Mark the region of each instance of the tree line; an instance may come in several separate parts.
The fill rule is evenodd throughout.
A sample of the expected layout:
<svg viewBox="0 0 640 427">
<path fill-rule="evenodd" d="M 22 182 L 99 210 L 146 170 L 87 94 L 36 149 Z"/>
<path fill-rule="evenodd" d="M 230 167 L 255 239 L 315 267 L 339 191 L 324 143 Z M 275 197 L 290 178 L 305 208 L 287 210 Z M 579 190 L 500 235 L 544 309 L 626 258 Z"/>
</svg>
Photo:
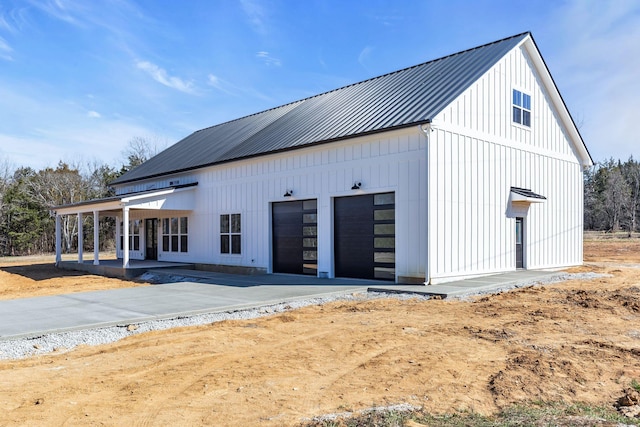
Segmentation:
<svg viewBox="0 0 640 427">
<path fill-rule="evenodd" d="M 48 167 L 38 171 L 28 167 L 12 168 L 8 162 L 0 162 L 0 256 L 12 256 L 55 252 L 55 220 L 50 211 L 52 206 L 71 204 L 87 200 L 109 197 L 115 195 L 108 183 L 155 155 L 159 150 L 158 145 L 144 138 L 133 138 L 125 151 L 123 164 L 118 169 L 107 164 L 93 163 L 82 166 L 59 162 L 55 168 Z M 640 213 L 640 163 L 631 157 L 626 162 L 610 159 L 595 165 L 584 172 L 584 229 L 615 232 L 624 231 L 630 234 L 639 230 L 638 218 Z M 62 217 L 61 229 L 63 252 L 73 252 L 77 250 L 78 216 L 71 215 Z M 100 250 L 113 250 L 115 246 L 115 222 L 113 218 L 106 218 L 100 222 Z M 83 216 L 83 231 L 86 250 L 93 250 L 93 239 L 86 236 L 93 236 L 93 217 Z"/>
<path fill-rule="evenodd" d="M 14 256 L 55 252 L 55 218 L 51 212 L 51 207 L 76 203 L 87 200 L 104 198 L 116 195 L 108 184 L 118 177 L 145 161 L 159 151 L 158 146 L 146 138 L 132 138 L 123 154 L 125 159 L 119 168 L 96 162 L 85 164 L 71 164 L 60 161 L 56 167 L 47 167 L 38 171 L 28 167 L 13 167 L 7 160 L 0 162 L 0 256 Z M 77 250 L 78 218 L 74 215 L 61 217 L 62 252 L 73 252 Z M 115 220 L 111 218 L 106 218 L 100 221 L 100 250 L 113 250 L 115 246 L 114 238 Z M 83 216 L 83 231 L 86 250 L 93 250 L 93 238 L 85 239 L 93 235 L 94 219 L 90 216 Z"/>
<path fill-rule="evenodd" d="M 619 160 L 610 159 L 595 165 L 584 172 L 584 226 L 586 230 L 595 230 L 611 232 L 626 231 L 631 237 L 631 233 L 638 231 L 638 216 L 640 212 L 640 163 L 631 157 L 624 163 Z"/>
</svg>

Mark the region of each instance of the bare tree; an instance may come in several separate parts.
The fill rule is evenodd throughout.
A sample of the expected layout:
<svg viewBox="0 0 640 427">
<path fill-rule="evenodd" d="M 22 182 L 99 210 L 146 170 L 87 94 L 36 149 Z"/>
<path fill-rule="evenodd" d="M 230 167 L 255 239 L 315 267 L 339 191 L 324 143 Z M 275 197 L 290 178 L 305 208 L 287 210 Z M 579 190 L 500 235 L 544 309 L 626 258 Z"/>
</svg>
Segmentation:
<svg viewBox="0 0 640 427">
<path fill-rule="evenodd" d="M 123 168 L 123 172 L 129 171 L 143 163 L 163 150 L 168 146 L 168 141 L 159 137 L 144 137 L 136 136 L 130 140 L 127 147 L 123 152 L 126 162 Z"/>
<path fill-rule="evenodd" d="M 8 223 L 7 206 L 5 200 L 6 193 L 12 182 L 12 178 L 16 168 L 6 159 L 2 159 L 0 162 L 0 254 L 7 253 L 9 240 L 8 237 Z"/>
<path fill-rule="evenodd" d="M 29 180 L 25 181 L 31 198 L 39 204 L 44 207 L 50 208 L 54 206 L 65 205 L 80 202 L 87 199 L 90 193 L 90 188 L 88 183 L 80 174 L 78 168 L 70 167 L 67 163 L 60 162 L 56 169 L 48 168 L 42 170 L 37 173 Z M 77 235 L 78 229 L 77 217 L 72 215 L 62 216 L 61 233 L 65 252 L 69 252 L 72 248 L 74 239 Z"/>
<path fill-rule="evenodd" d="M 621 171 L 621 167 L 616 167 L 610 170 L 607 179 L 607 184 L 604 193 L 604 209 L 608 216 L 608 221 L 609 229 L 614 232 L 621 229 L 621 225 L 628 217 L 628 211 L 630 203 L 631 191 Z"/>
<path fill-rule="evenodd" d="M 634 160 L 632 155 L 627 162 L 623 166 L 623 173 L 629 188 L 630 193 L 629 198 L 629 238 L 637 228 L 637 214 L 640 209 L 640 163 Z"/>
</svg>

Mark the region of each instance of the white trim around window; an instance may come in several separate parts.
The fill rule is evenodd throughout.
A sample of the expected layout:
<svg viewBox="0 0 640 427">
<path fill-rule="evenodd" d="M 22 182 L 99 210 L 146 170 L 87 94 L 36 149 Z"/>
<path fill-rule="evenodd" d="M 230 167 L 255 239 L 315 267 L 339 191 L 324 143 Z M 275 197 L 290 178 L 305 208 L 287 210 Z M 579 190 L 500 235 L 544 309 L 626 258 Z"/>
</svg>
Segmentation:
<svg viewBox="0 0 640 427">
<path fill-rule="evenodd" d="M 519 89 L 513 88 L 512 91 L 512 123 L 531 129 L 532 107 L 531 109 L 532 102 L 531 95 Z"/>
<path fill-rule="evenodd" d="M 242 255 L 241 213 L 226 213 L 220 215 L 220 253 L 224 255 L 230 254 L 231 255 Z"/>
</svg>

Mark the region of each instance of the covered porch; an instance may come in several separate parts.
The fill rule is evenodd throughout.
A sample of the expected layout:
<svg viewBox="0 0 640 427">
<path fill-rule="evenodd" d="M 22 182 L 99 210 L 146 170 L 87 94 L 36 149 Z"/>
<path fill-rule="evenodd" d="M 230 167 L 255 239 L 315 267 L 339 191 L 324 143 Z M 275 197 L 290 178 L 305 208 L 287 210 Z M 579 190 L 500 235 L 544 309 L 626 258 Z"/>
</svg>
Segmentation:
<svg viewBox="0 0 640 427">
<path fill-rule="evenodd" d="M 158 236 L 159 218 L 168 215 L 167 211 L 187 215 L 193 210 L 195 202 L 194 189 L 197 183 L 114 196 L 107 198 L 54 207 L 56 231 L 55 230 L 56 266 L 67 269 L 83 270 L 114 277 L 134 277 L 138 270 L 168 266 L 174 268 L 183 266 L 190 267 L 188 263 L 158 261 Z M 77 215 L 77 261 L 62 261 L 62 217 Z M 100 235 L 99 230 L 100 218 L 115 218 L 115 239 L 117 259 L 100 260 Z M 84 233 L 83 228 L 84 216 L 93 216 L 93 256 L 91 261 L 84 260 Z M 156 231 L 148 233 L 140 232 L 146 228 L 138 226 L 143 219 L 152 219 Z M 133 217 L 137 221 L 132 224 Z M 136 259 L 131 258 L 134 253 Z"/>
</svg>

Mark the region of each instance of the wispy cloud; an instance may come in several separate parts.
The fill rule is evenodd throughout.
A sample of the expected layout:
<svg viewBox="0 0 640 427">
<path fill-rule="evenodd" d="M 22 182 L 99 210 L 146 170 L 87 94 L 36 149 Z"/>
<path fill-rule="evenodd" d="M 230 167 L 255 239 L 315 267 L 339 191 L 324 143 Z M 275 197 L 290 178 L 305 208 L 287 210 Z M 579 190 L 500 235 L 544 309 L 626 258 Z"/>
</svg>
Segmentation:
<svg viewBox="0 0 640 427">
<path fill-rule="evenodd" d="M 74 16 L 77 12 L 77 8 L 82 4 L 66 0 L 37 0 L 29 2 L 33 6 L 56 19 L 78 26 L 82 26 L 84 25 L 83 21 Z"/>
<path fill-rule="evenodd" d="M 358 63 L 366 69 L 369 70 L 369 68 L 367 64 L 372 53 L 374 49 L 374 48 L 370 46 L 366 46 L 360 53 L 358 56 Z"/>
<path fill-rule="evenodd" d="M 136 63 L 136 67 L 144 71 L 156 81 L 166 86 L 188 94 L 195 94 L 196 92 L 193 82 L 184 80 L 179 77 L 169 75 L 166 70 L 148 61 L 139 61 Z"/>
<path fill-rule="evenodd" d="M 99 28 L 103 29 L 108 32 L 109 36 L 104 38 L 126 52 L 131 53 L 131 45 L 137 45 L 141 42 L 139 36 L 140 30 L 149 26 L 153 21 L 135 2 L 128 0 L 118 0 L 106 2 L 98 2 L 78 0 L 26 0 L 30 6 L 13 10 L 10 17 L 13 22 L 6 21 L 7 25 L 13 24 L 22 30 L 29 26 L 38 27 L 37 19 L 32 12 L 36 10 L 54 20 L 63 22 L 71 26 L 85 30 Z M 0 27 L 3 23 L 0 19 Z"/>
<path fill-rule="evenodd" d="M 384 15 L 374 15 L 373 18 L 375 21 L 386 27 L 393 27 L 399 24 L 402 20 L 402 16 L 394 14 L 388 14 Z"/>
<path fill-rule="evenodd" d="M 282 65 L 280 59 L 273 57 L 269 52 L 265 51 L 260 51 L 256 53 L 256 57 L 257 57 L 262 60 L 265 65 L 270 66 L 274 66 L 278 67 Z"/>
<path fill-rule="evenodd" d="M 11 54 L 13 50 L 9 45 L 4 38 L 0 37 L 0 59 L 11 61 L 13 60 L 13 58 Z"/>
<path fill-rule="evenodd" d="M 235 97 L 244 96 L 259 99 L 266 101 L 273 102 L 272 98 L 265 94 L 248 85 L 244 85 L 240 86 L 220 78 L 212 74 L 209 74 L 207 84 L 224 93 Z"/>
<path fill-rule="evenodd" d="M 266 10 L 263 5 L 253 0 L 241 0 L 241 5 L 243 10 L 247 16 L 250 24 L 255 31 L 260 34 L 263 35 L 267 34 L 268 32 L 266 21 L 267 21 L 267 14 Z"/>
<path fill-rule="evenodd" d="M 212 74 L 208 74 L 207 84 L 222 92 L 226 93 L 230 95 L 235 95 L 236 90 L 231 84 Z"/>
<path fill-rule="evenodd" d="M 87 117 L 94 118 L 101 118 L 101 114 L 95 111 L 88 111 L 87 113 Z"/>
<path fill-rule="evenodd" d="M 11 25 L 5 16 L 6 15 L 0 15 L 0 30 L 4 30 L 10 32 L 15 32 L 15 28 Z"/>
</svg>

